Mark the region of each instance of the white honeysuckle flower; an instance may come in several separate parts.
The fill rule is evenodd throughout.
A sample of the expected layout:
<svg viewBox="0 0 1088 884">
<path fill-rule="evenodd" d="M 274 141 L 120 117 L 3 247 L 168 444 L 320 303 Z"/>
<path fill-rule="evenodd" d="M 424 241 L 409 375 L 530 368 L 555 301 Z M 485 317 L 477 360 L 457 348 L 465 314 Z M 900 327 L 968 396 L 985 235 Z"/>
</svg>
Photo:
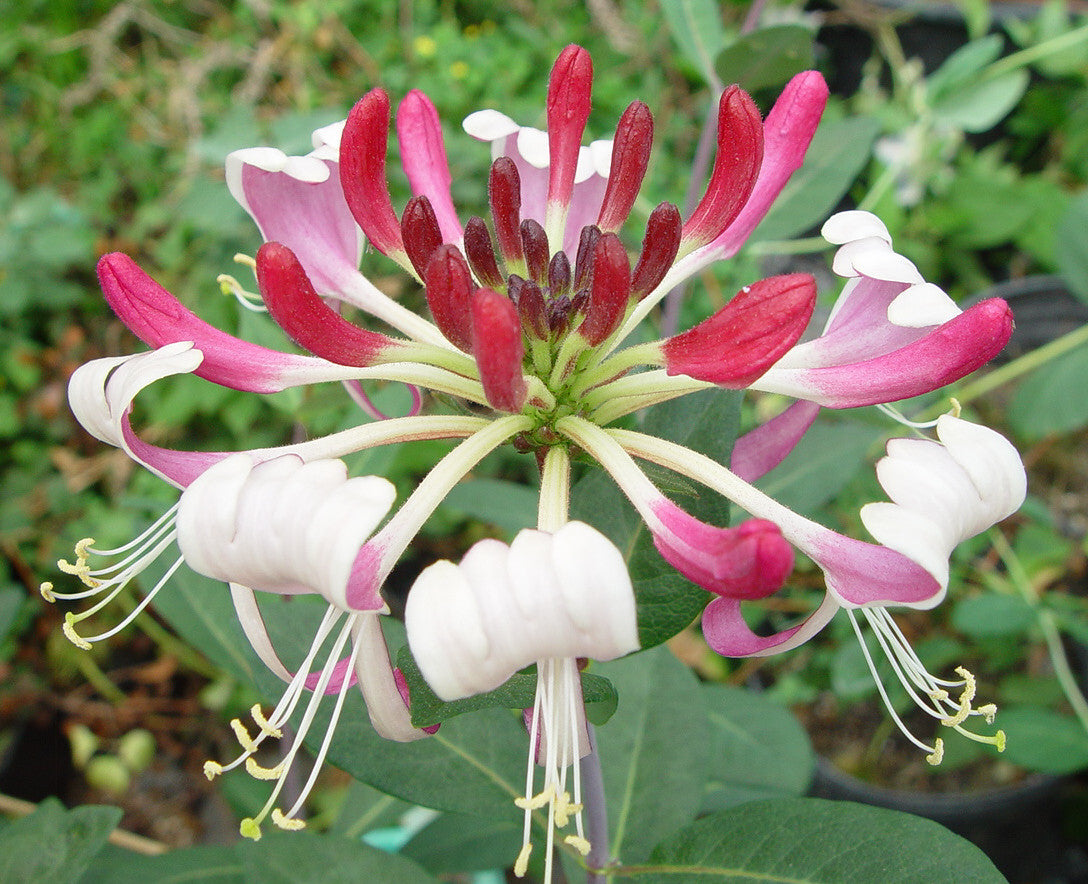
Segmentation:
<svg viewBox="0 0 1088 884">
<path fill-rule="evenodd" d="M 422 674 L 440 698 L 450 701 L 497 688 L 519 670 L 535 662 L 539 684 L 530 723 L 530 754 L 525 797 L 517 802 L 525 811 L 523 846 L 514 873 L 524 875 L 530 854 L 531 811 L 548 806 L 547 881 L 550 877 L 553 835 L 573 818 L 576 832 L 563 839 L 584 854 L 590 850 L 581 817 L 582 801 L 578 760 L 590 750 L 582 700 L 578 658 L 610 660 L 639 649 L 634 593 L 622 554 L 604 535 L 583 522 L 568 522 L 556 531 L 522 530 L 509 546 L 497 540 L 479 541 L 457 565 L 445 560 L 425 568 L 410 590 L 405 615 L 409 644 Z M 534 790 L 534 757 L 545 768 L 541 792 Z M 572 785 L 568 791 L 568 770 L 573 770 Z"/>
</svg>

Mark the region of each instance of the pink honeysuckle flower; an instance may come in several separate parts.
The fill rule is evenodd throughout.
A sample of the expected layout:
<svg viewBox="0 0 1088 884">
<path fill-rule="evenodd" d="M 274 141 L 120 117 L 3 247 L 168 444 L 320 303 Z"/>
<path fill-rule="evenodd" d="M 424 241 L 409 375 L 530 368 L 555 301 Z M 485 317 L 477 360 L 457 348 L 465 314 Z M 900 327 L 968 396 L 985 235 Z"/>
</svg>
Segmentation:
<svg viewBox="0 0 1088 884">
<path fill-rule="evenodd" d="M 936 422 L 938 440 L 894 439 L 888 445 L 888 456 L 878 464 L 877 475 L 892 501 L 863 506 L 860 517 L 878 545 L 847 538 L 786 509 L 712 460 L 677 445 L 630 431 L 606 431 L 578 418 L 563 419 L 559 430 L 598 459 L 646 520 L 661 549 L 662 513 L 681 529 L 671 528 L 683 543 L 708 533 L 708 526 L 690 527 L 690 517 L 679 520 L 634 462 L 631 455 L 646 458 L 719 491 L 758 519 L 773 520 L 784 539 L 806 553 L 825 573 L 827 593 L 819 608 L 799 624 L 766 638 L 753 633 L 741 614 L 740 600 L 766 594 L 760 585 L 720 593 L 703 612 L 703 633 L 712 648 L 725 656 L 762 656 L 794 648 L 819 632 L 840 608 L 846 609 L 860 637 L 854 612 L 860 610 L 873 629 L 901 682 L 922 709 L 973 739 L 1003 746 L 1004 736 L 982 737 L 961 728 L 970 714 L 992 719 L 994 706 L 972 707 L 975 679 L 963 669 L 959 681 L 940 680 L 927 673 L 886 610 L 890 604 L 926 610 L 940 603 L 947 589 L 951 549 L 1017 511 L 1027 492 L 1024 468 L 1014 447 L 996 432 L 946 414 Z M 927 746 L 907 731 L 889 705 L 889 710 L 905 734 L 937 765 L 943 753 L 941 739 Z M 666 536 L 666 542 L 677 545 L 683 567 L 698 567 L 710 549 L 686 553 L 674 538 Z M 779 551 L 769 556 L 779 581 L 786 559 Z M 949 698 L 949 688 L 963 688 L 959 700 Z M 775 534 L 761 530 L 761 540 L 774 542 Z M 885 690 L 871 667 L 882 696 Z M 724 548 L 731 553 L 742 541 Z M 765 555 L 750 549 L 748 555 Z"/>
<path fill-rule="evenodd" d="M 362 97 L 339 130 L 324 130 L 312 155 L 294 159 L 266 149 L 235 154 L 229 172 L 233 192 L 257 221 L 265 241 L 253 264 L 270 317 L 308 354 L 284 353 L 247 343 L 204 322 L 123 255 L 107 255 L 98 268 L 108 302 L 153 352 L 92 362 L 75 372 L 70 387 L 71 406 L 84 427 L 183 490 L 177 530 L 173 509 L 131 545 L 101 553 L 85 540 L 67 570 L 88 582 L 92 594 L 107 598 L 177 541 L 199 570 L 227 583 L 246 636 L 269 668 L 290 684 L 273 717 L 253 716 L 263 736 L 288 718 L 304 690 L 343 694 L 354 670 L 379 732 L 400 740 L 415 736 L 378 627 L 384 581 L 442 500 L 486 456 L 505 443 L 535 457 L 541 472 L 539 527 L 507 547 L 494 541 L 422 577 L 409 594 L 409 638 L 425 676 L 441 697 L 493 687 L 519 667 L 537 661 L 540 676 L 531 742 L 545 766 L 545 791 L 534 795 L 531 775 L 520 808 L 544 807 L 560 827 L 578 810 L 565 791 L 567 769 L 587 746 L 574 658 L 619 656 L 638 647 L 633 590 L 616 549 L 588 526 L 568 524 L 572 452 L 600 461 L 643 517 L 663 558 L 713 595 L 702 621 L 709 640 L 722 654 L 761 654 L 795 646 L 820 630 L 840 607 L 864 612 L 894 661 L 956 728 L 975 710 L 967 675 L 959 701 L 948 700 L 948 684 L 922 676 L 883 609 L 896 604 L 922 608 L 938 603 L 947 582 L 947 556 L 956 542 L 1016 509 L 1019 461 L 1004 446 L 948 417 L 938 422 L 939 443 L 894 442 L 880 476 L 893 501 L 862 512 L 876 543 L 852 540 L 797 515 L 748 483 L 786 454 L 821 408 L 881 404 L 932 390 L 986 362 L 1008 337 L 1010 318 L 1003 302 L 989 301 L 963 313 L 893 250 L 885 228 L 864 212 L 838 215 L 824 229 L 840 247 L 834 269 L 850 278 L 822 336 L 798 344 L 814 308 L 812 277 L 796 274 L 752 282 L 712 317 L 669 339 L 624 342 L 671 288 L 740 248 L 803 159 L 826 101 L 827 87 L 816 71 L 794 76 L 765 119 L 737 86 L 725 89 L 718 107 L 717 155 L 705 194 L 688 218 L 669 202 L 655 206 L 639 231 L 624 231 L 649 166 L 654 118 L 637 100 L 620 116 L 613 138 L 582 146 L 591 103 L 592 66 L 585 50 L 572 45 L 559 54 L 546 89 L 547 133 L 524 129 L 493 110 L 466 119 L 468 134 L 492 143 L 492 166 L 478 176 L 492 217 L 460 219 L 450 195 L 451 176 L 436 107 L 419 90 L 410 91 L 396 113 L 402 168 L 414 195 L 398 215 L 386 177 L 391 101 L 379 88 Z M 399 382 L 454 398 L 470 415 L 418 415 L 369 423 L 321 438 L 243 453 L 176 451 L 151 445 L 134 431 L 129 412 L 140 389 L 181 373 L 256 394 L 325 381 L 343 382 L 355 397 L 362 382 Z M 622 416 L 714 385 L 784 392 L 799 399 L 784 415 L 740 441 L 733 471 L 682 446 L 609 425 Z M 374 516 L 347 518 L 363 487 L 379 496 L 380 480 L 348 479 L 337 459 L 363 448 L 437 438 L 458 439 L 379 529 Z M 310 673 L 320 642 L 297 674 L 279 662 L 257 606 L 255 590 L 320 594 L 331 605 L 320 636 L 333 644 L 325 665 Z M 797 548 L 825 570 L 827 599 L 807 620 L 773 637 L 755 636 L 740 617 L 740 601 L 766 597 L 787 582 Z M 732 527 L 703 524 L 669 501 L 634 460 L 648 460 L 720 492 L 753 518 Z M 359 242 L 355 224 L 372 246 L 424 287 L 430 319 L 381 294 L 356 268 Z M 570 842 L 595 869 L 608 867 L 607 836 L 585 838 L 580 829 Z M 536 620 L 515 603 L 524 584 L 548 612 Z M 910 497 L 899 474 L 914 471 L 941 479 L 917 482 L 918 496 Z M 434 587 L 455 572 L 463 593 L 445 598 Z M 358 325 L 339 314 L 339 301 L 368 313 Z M 109 568 L 90 568 L 91 554 L 124 556 Z M 238 724 L 247 766 L 257 742 Z M 256 552 L 264 529 L 286 537 Z M 294 828 L 297 806 L 272 818 Z M 993 461 L 991 473 L 976 473 L 974 459 Z M 486 597 L 490 614 L 467 614 Z M 356 663 L 339 659 L 351 639 Z M 205 531 L 234 519 L 235 531 Z M 507 562 L 479 575 L 478 563 Z"/>
<path fill-rule="evenodd" d="M 538 674 L 536 699 L 529 722 L 531 750 L 524 797 L 517 802 L 525 811 L 523 846 L 514 868 L 517 876 L 524 876 L 531 851 L 530 832 L 532 810 L 549 807 L 545 880 L 551 880 L 553 834 L 573 819 L 576 832 L 563 839 L 584 855 L 591 849 L 583 825 L 578 759 L 589 751 L 589 738 L 582 702 L 578 658 L 611 660 L 639 649 L 634 594 L 622 554 L 608 539 L 584 522 L 568 522 L 553 532 L 525 529 L 508 545 L 496 540 L 482 540 L 469 550 L 459 564 L 441 560 L 422 571 L 409 593 L 405 619 L 410 647 L 424 677 L 440 698 L 451 701 L 494 689 L 524 667 L 536 663 Z M 535 792 L 533 754 L 545 770 L 541 792 Z M 568 792 L 568 769 L 574 773 Z"/>
</svg>

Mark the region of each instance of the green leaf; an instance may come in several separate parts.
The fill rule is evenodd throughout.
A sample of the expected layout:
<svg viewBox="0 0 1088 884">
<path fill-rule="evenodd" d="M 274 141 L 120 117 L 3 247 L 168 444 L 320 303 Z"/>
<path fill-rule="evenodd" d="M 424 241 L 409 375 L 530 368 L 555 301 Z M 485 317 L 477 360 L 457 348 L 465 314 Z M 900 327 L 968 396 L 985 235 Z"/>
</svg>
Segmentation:
<svg viewBox="0 0 1088 884">
<path fill-rule="evenodd" d="M 1088 304 L 1088 189 L 1076 197 L 1059 223 L 1055 232 L 1055 250 L 1059 271 L 1072 292 Z"/>
<path fill-rule="evenodd" d="M 759 693 L 718 684 L 705 684 L 701 687 L 711 728 L 711 755 L 703 790 L 702 811 L 707 812 L 724 809 L 745 801 L 774 797 L 795 797 L 804 794 L 811 781 L 816 760 L 806 732 L 789 710 Z"/>
<path fill-rule="evenodd" d="M 840 201 L 867 163 L 879 130 L 879 122 L 867 117 L 853 117 L 842 120 L 821 122 L 806 154 L 804 164 L 791 178 L 769 212 L 753 234 L 751 241 L 782 240 L 799 235 L 821 223 Z"/>
<path fill-rule="evenodd" d="M 483 820 L 474 816 L 445 813 L 417 833 L 400 853 L 435 874 L 450 875 L 460 873 L 504 868 L 512 864 L 521 847 L 522 827 L 520 815 L 513 814 L 506 820 Z"/>
<path fill-rule="evenodd" d="M 356 838 L 373 829 L 390 827 L 398 824 L 400 817 L 412 806 L 399 799 L 381 792 L 366 784 L 356 780 L 349 785 L 330 832 L 350 838 Z"/>
<path fill-rule="evenodd" d="M 588 522 L 610 538 L 624 555 L 635 592 L 640 647 L 647 649 L 666 641 L 691 624 L 710 600 L 710 594 L 690 583 L 660 556 L 654 547 L 649 532 L 641 518 L 603 470 L 594 470 L 581 479 L 572 490 L 572 518 Z"/>
<path fill-rule="evenodd" d="M 847 882 L 879 882 L 883 884 L 929 884 L 954 880 L 958 884 L 1006 884 L 1003 876 L 979 849 L 933 822 L 904 813 L 843 802 L 798 798 L 757 802 L 708 816 L 668 838 L 653 853 L 650 863 L 659 869 L 637 879 L 648 884 L 743 884 L 773 881 L 795 884 L 840 884 Z"/>
<path fill-rule="evenodd" d="M 1006 734 L 1006 747 L 1003 758 L 1028 769 L 1053 774 L 1066 774 L 1088 767 L 1088 735 L 1081 724 L 1050 709 L 1034 708 L 1000 710 L 997 722 Z"/>
<path fill-rule="evenodd" d="M 201 884 L 244 884 L 245 878 L 241 859 L 234 848 L 223 846 L 200 846 L 171 851 L 160 856 L 148 857 L 108 845 L 95 859 L 90 869 L 80 880 L 80 884 L 179 884 L 194 882 Z"/>
<path fill-rule="evenodd" d="M 833 497 L 863 468 L 869 468 L 868 453 L 883 433 L 882 428 L 855 420 L 844 419 L 834 422 L 823 422 L 815 424 L 782 463 L 757 482 L 758 487 L 784 505 L 806 516 L 813 516 L 821 506 Z"/>
<path fill-rule="evenodd" d="M 719 5 L 715 0 L 672 0 L 661 5 L 660 10 L 679 48 L 696 70 L 707 80 L 709 73 L 714 70 L 714 61 L 724 45 L 725 38 Z"/>
<path fill-rule="evenodd" d="M 121 810 L 110 807 L 85 806 L 66 811 L 57 799 L 50 798 L 42 802 L 33 813 L 6 826 L 0 833 L 0 880 L 7 882 L 45 882 L 56 884 L 78 881 L 104 846 L 108 837 L 121 818 Z"/>
<path fill-rule="evenodd" d="M 1002 50 L 1003 42 L 1000 35 L 992 34 L 969 42 L 952 53 L 927 79 L 927 85 L 932 98 L 937 99 L 950 94 L 960 87 L 974 82 L 985 67 L 997 59 Z"/>
<path fill-rule="evenodd" d="M 19 614 L 27 600 L 27 595 L 21 588 L 14 586 L 0 587 L 0 644 L 6 638 L 13 627 Z"/>
<path fill-rule="evenodd" d="M 270 832 L 258 843 L 246 842 L 237 847 L 244 863 L 246 884 L 309 884 L 319 881 L 323 884 L 357 884 L 362 881 L 393 882 L 400 884 L 434 884 L 436 880 L 413 862 L 400 856 L 384 852 L 361 843 L 335 836 L 321 836 L 303 832 L 286 833 Z"/>
<path fill-rule="evenodd" d="M 1008 409 L 1008 419 L 1015 432 L 1024 440 L 1033 441 L 1052 435 L 1059 435 L 1074 431 L 1088 424 L 1088 388 L 1083 381 L 1088 375 L 1088 346 L 1081 345 L 1078 349 L 1060 356 L 1038 368 L 1020 384 Z"/>
<path fill-rule="evenodd" d="M 611 850 L 626 862 L 642 862 L 662 832 L 671 831 L 693 820 L 700 807 L 711 750 L 711 732 L 700 687 L 693 674 L 665 649 L 660 648 L 596 667 L 616 685 L 621 701 L 615 717 L 596 734 L 602 761 L 605 790 L 610 802 L 609 817 Z"/>
<path fill-rule="evenodd" d="M 814 66 L 813 44 L 815 35 L 808 28 L 798 25 L 780 25 L 761 29 L 741 37 L 718 55 L 715 65 L 721 83 L 727 85 L 735 83 L 750 92 L 765 88 L 782 86 L 794 75 Z"/>
<path fill-rule="evenodd" d="M 952 93 L 934 102 L 932 109 L 934 118 L 939 124 L 973 133 L 984 132 L 994 127 L 1013 109 L 1023 96 L 1029 81 L 1029 73 L 1023 69 L 1009 72 L 998 77 L 981 79 L 977 82 L 962 86 Z"/>
<path fill-rule="evenodd" d="M 525 528 L 536 527 L 539 494 L 536 488 L 504 480 L 483 478 L 464 481 L 453 488 L 442 503 L 443 509 L 455 511 L 465 516 L 497 526 L 510 536 Z"/>
<path fill-rule="evenodd" d="M 436 695 L 424 678 L 408 647 L 404 645 L 397 657 L 397 664 L 407 680 L 411 700 L 412 722 L 416 727 L 428 727 L 469 712 L 495 707 L 521 710 L 533 707 L 538 677 L 535 672 L 517 673 L 499 688 L 459 700 L 445 702 Z M 617 700 L 615 689 L 607 679 L 588 673 L 582 673 L 583 700 L 588 705 L 601 705 L 614 712 Z"/>
<path fill-rule="evenodd" d="M 952 622 L 956 629 L 977 638 L 1021 634 L 1035 622 L 1036 616 L 1033 607 L 1020 597 L 990 593 L 963 599 L 957 602 L 952 613 Z"/>
</svg>

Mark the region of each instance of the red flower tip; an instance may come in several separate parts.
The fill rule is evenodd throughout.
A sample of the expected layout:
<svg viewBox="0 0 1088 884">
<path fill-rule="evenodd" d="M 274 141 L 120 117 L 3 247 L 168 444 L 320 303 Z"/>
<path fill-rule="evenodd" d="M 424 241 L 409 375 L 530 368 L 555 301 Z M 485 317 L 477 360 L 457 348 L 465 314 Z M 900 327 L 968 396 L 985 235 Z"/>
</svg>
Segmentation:
<svg viewBox="0 0 1088 884">
<path fill-rule="evenodd" d="M 626 252 L 618 236 L 612 233 L 604 233 L 599 237 L 594 250 L 592 278 L 589 302 L 586 317 L 579 330 L 582 336 L 590 346 L 597 346 L 603 341 L 618 327 L 624 316 L 631 291 L 630 263 Z"/>
<path fill-rule="evenodd" d="M 520 230 L 520 216 L 521 202 L 520 177 L 514 161 L 507 156 L 497 158 L 492 165 L 489 178 L 489 201 L 500 251 L 507 265 L 507 269 L 520 268 L 524 260 Z"/>
<path fill-rule="evenodd" d="M 527 397 L 527 384 L 522 373 L 524 350 L 521 327 L 517 310 L 511 300 L 490 289 L 481 288 L 474 293 L 471 300 L 471 310 L 473 349 L 487 401 L 496 410 L 519 413 Z"/>
<path fill-rule="evenodd" d="M 341 365 L 364 366 L 373 364 L 377 355 L 395 342 L 384 335 L 357 327 L 343 318 L 328 306 L 316 292 L 300 262 L 291 250 L 280 243 L 268 242 L 256 254 L 256 270 L 259 289 L 270 314 L 292 340 L 315 355 Z"/>
<path fill-rule="evenodd" d="M 749 96 L 735 84 L 726 89 L 719 102 L 717 152 L 706 193 L 682 229 L 685 254 L 715 239 L 738 215 L 750 196 L 761 168 L 763 155 L 763 126 L 758 110 Z"/>
<path fill-rule="evenodd" d="M 472 352 L 472 322 L 470 314 L 470 305 L 474 284 L 468 265 L 456 247 L 448 244 L 437 246 L 426 268 L 424 276 L 426 297 L 431 312 L 437 326 L 449 341 L 465 352 Z"/>
<path fill-rule="evenodd" d="M 341 138 L 339 171 L 346 202 L 353 216 L 372 245 L 385 255 L 393 255 L 403 251 L 400 225 L 390 199 L 385 172 L 390 113 L 389 98 L 382 89 L 373 89 L 357 102 L 349 114 Z"/>
<path fill-rule="evenodd" d="M 547 203 L 566 207 L 570 202 L 581 141 L 591 108 L 592 60 L 585 48 L 571 44 L 562 51 L 553 66 L 549 81 L 547 104 L 547 120 L 550 164 Z"/>
<path fill-rule="evenodd" d="M 436 249 L 442 244 L 442 236 L 436 215 L 427 196 L 418 196 L 409 200 L 402 215 L 401 226 L 404 247 L 410 260 L 418 275 L 422 278 Z"/>
<path fill-rule="evenodd" d="M 522 239 L 523 250 L 529 277 L 538 284 L 545 284 L 547 277 L 547 272 L 550 253 L 547 237 L 543 227 L 536 221 L 532 219 L 524 219 L 520 226 L 520 232 Z"/>
<path fill-rule="evenodd" d="M 640 301 L 658 286 L 674 263 L 680 245 L 682 224 L 679 208 L 669 203 L 662 203 L 655 208 L 649 217 L 640 255 L 632 276 L 632 299 Z"/>
<path fill-rule="evenodd" d="M 743 289 L 724 307 L 699 325 L 664 342 L 663 347 L 668 375 L 682 374 L 730 388 L 743 388 L 754 382 L 789 350 L 802 335 L 811 317 L 816 297 L 815 281 L 808 274 L 792 274 L 763 280 Z"/>
<path fill-rule="evenodd" d="M 626 220 L 640 189 L 648 166 L 653 138 L 653 117 L 647 106 L 641 102 L 635 101 L 627 108 L 618 123 L 613 144 L 610 173 L 597 224 L 604 232 L 616 232 Z"/>
<path fill-rule="evenodd" d="M 466 223 L 464 231 L 464 248 L 466 257 L 471 268 L 477 279 L 485 286 L 499 289 L 503 284 L 503 278 L 498 266 L 490 233 L 484 220 L 475 215 Z"/>
</svg>

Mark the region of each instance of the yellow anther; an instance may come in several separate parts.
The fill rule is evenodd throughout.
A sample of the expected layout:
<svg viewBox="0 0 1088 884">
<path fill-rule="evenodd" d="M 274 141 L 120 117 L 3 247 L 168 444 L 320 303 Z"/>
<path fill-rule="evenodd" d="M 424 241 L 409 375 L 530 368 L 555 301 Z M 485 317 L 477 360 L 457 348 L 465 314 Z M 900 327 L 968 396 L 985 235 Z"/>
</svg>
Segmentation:
<svg viewBox="0 0 1088 884">
<path fill-rule="evenodd" d="M 572 834 L 565 837 L 564 842 L 573 847 L 583 856 L 588 856 L 591 849 L 591 845 L 589 841 L 580 836 Z"/>
<path fill-rule="evenodd" d="M 514 802 L 517 807 L 524 810 L 537 810 L 542 808 L 555 798 L 555 792 L 554 787 L 549 786 L 540 793 L 534 796 L 530 797 L 529 796 L 516 798 Z"/>
<path fill-rule="evenodd" d="M 1006 745 L 1006 735 L 1003 730 L 999 730 L 994 736 L 993 740 L 993 744 L 999 752 L 1004 752 Z"/>
<path fill-rule="evenodd" d="M 83 650 L 91 650 L 92 644 L 79 636 L 75 631 L 75 623 L 78 622 L 73 612 L 66 612 L 65 621 L 62 627 L 62 632 L 74 645 Z"/>
<path fill-rule="evenodd" d="M 256 266 L 256 262 L 254 258 L 244 253 L 236 253 L 233 257 L 234 262 L 248 267 L 252 270 L 255 270 Z"/>
<path fill-rule="evenodd" d="M 943 758 L 944 750 L 944 744 L 942 738 L 936 738 L 934 742 L 934 751 L 930 754 L 926 756 L 926 761 L 931 765 L 936 766 L 940 764 Z"/>
<path fill-rule="evenodd" d="M 243 749 L 249 753 L 257 752 L 257 745 L 253 740 L 248 731 L 238 717 L 231 720 L 230 725 Z"/>
<path fill-rule="evenodd" d="M 568 823 L 571 815 L 579 813 L 584 809 L 581 803 L 574 803 L 570 801 L 571 796 L 568 792 L 564 791 L 556 797 L 555 801 L 554 818 L 556 828 L 564 828 Z"/>
<path fill-rule="evenodd" d="M 977 686 L 974 676 L 963 667 L 957 667 L 955 671 L 964 681 L 964 688 L 958 700 L 958 709 L 954 715 L 941 719 L 943 725 L 955 728 L 964 722 L 972 712 L 972 702 L 975 697 Z"/>
<path fill-rule="evenodd" d="M 203 767 L 203 772 L 207 779 L 210 781 L 223 773 L 224 769 L 220 764 L 212 760 L 206 760 Z"/>
<path fill-rule="evenodd" d="M 230 295 L 242 288 L 240 284 L 234 277 L 227 274 L 220 274 L 216 277 L 216 281 L 223 295 Z"/>
<path fill-rule="evenodd" d="M 962 408 L 960 403 L 955 397 L 950 397 L 951 407 L 949 413 L 953 417 L 959 418 Z"/>
<path fill-rule="evenodd" d="M 53 591 L 54 587 L 53 583 L 47 581 L 41 583 L 39 586 L 39 591 L 42 596 L 47 602 L 52 603 L 56 602 L 56 597 Z"/>
<path fill-rule="evenodd" d="M 521 878 L 526 874 L 529 859 L 532 849 L 532 845 L 530 841 L 523 844 L 523 845 L 514 865 L 513 870 L 516 877 Z"/>
<path fill-rule="evenodd" d="M 994 723 L 997 711 L 996 705 L 992 703 L 978 707 L 975 711 L 983 716 L 988 725 Z"/>
<path fill-rule="evenodd" d="M 259 765 L 253 757 L 247 757 L 245 764 L 246 771 L 254 778 L 260 780 L 276 780 L 283 774 L 284 768 L 283 762 L 272 768 L 266 768 Z"/>
<path fill-rule="evenodd" d="M 252 818 L 246 818 L 241 821 L 239 829 L 241 835 L 254 841 L 259 841 L 262 835 L 258 822 Z"/>
<path fill-rule="evenodd" d="M 259 704 L 255 704 L 251 710 L 252 718 L 263 734 L 278 739 L 282 737 L 282 732 L 279 728 L 274 728 L 263 715 Z"/>
<path fill-rule="evenodd" d="M 938 703 L 948 700 L 949 696 L 948 692 L 942 689 L 936 689 L 938 690 L 931 691 L 928 696 L 935 702 Z"/>
<path fill-rule="evenodd" d="M 277 826 L 282 829 L 290 831 L 296 831 L 306 828 L 305 820 L 287 817 L 277 808 L 272 811 L 271 816 L 272 822 Z"/>
</svg>

